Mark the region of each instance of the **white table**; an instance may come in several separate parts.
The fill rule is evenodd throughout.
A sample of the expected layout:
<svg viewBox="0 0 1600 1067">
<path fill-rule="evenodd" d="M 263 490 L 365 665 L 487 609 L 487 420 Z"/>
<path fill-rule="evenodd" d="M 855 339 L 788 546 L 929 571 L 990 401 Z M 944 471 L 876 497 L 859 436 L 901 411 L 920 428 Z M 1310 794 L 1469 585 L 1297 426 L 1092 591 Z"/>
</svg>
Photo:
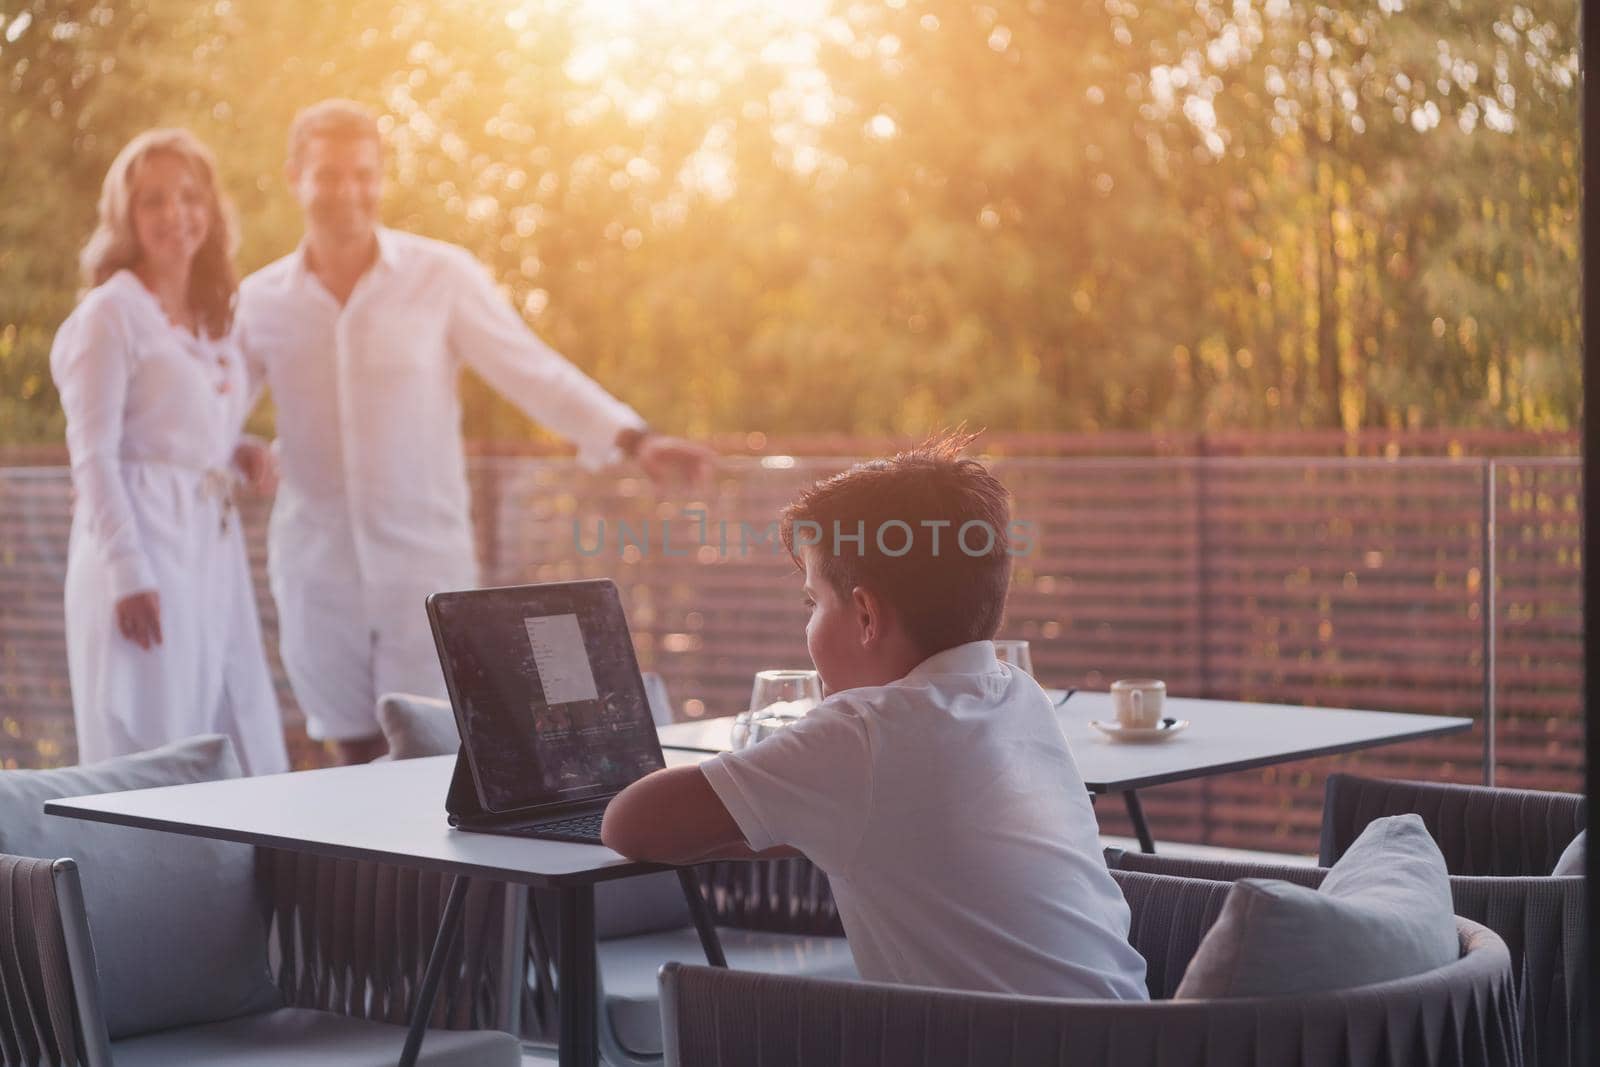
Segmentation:
<svg viewBox="0 0 1600 1067">
<path fill-rule="evenodd" d="M 1190 727 L 1161 741 L 1141 743 L 1115 742 L 1090 726 L 1090 720 L 1115 721 L 1109 693 L 1081 691 L 1057 707 L 1057 714 L 1087 788 L 1094 794 L 1122 793 L 1144 852 L 1155 850 L 1136 790 L 1141 788 L 1464 731 L 1474 724 L 1470 718 L 1168 697 L 1163 716 L 1190 720 Z M 671 724 L 658 729 L 664 748 L 706 752 L 729 750 L 731 717 Z M 1064 691 L 1046 690 L 1053 700 L 1061 701 Z"/>
<path fill-rule="evenodd" d="M 448 827 L 443 809 L 455 757 L 437 757 L 55 800 L 45 804 L 50 814 L 339 857 L 369 860 L 438 871 L 455 876 L 412 1026 L 420 1034 L 456 922 L 467 876 L 557 889 L 560 913 L 558 963 L 562 977 L 560 1063 L 585 1067 L 598 1063 L 593 888 L 597 882 L 664 869 L 631 861 L 601 846 L 461 832 Z M 1111 716 L 1107 694 L 1079 692 L 1057 711 L 1087 785 L 1095 793 L 1123 792 L 1144 846 L 1150 838 L 1134 793 L 1137 788 L 1466 730 L 1471 719 L 1168 698 L 1167 714 L 1193 721 L 1188 731 L 1156 744 L 1132 745 L 1107 741 L 1086 724 Z M 687 765 L 728 747 L 729 719 L 674 724 L 660 729 L 668 765 Z M 410 1039 L 401 1062 L 416 1050 Z"/>
<path fill-rule="evenodd" d="M 631 861 L 602 846 L 464 832 L 448 827 L 443 807 L 456 757 L 445 756 L 148 789 L 49 801 L 44 808 L 50 814 L 335 857 L 368 860 L 437 871 L 455 876 L 413 1019 L 413 1033 L 400 1060 L 415 1056 L 451 938 L 459 925 L 460 905 L 468 876 L 558 890 L 560 922 L 557 956 L 561 983 L 559 1063 L 589 1067 L 598 1063 L 593 886 L 599 882 L 668 868 Z M 668 766 L 695 762 L 704 756 L 686 752 L 666 752 Z"/>
</svg>

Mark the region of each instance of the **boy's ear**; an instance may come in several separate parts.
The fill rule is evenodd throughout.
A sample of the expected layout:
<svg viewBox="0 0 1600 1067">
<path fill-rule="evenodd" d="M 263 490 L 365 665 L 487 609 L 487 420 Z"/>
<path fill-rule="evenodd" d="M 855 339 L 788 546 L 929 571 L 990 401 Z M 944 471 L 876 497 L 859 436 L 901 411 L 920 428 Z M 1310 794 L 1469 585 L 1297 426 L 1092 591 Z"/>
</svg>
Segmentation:
<svg viewBox="0 0 1600 1067">
<path fill-rule="evenodd" d="M 863 647 L 871 648 L 883 639 L 886 625 L 886 606 L 881 599 L 865 587 L 857 586 L 851 590 L 851 600 L 852 610 L 858 626 L 858 636 Z"/>
</svg>

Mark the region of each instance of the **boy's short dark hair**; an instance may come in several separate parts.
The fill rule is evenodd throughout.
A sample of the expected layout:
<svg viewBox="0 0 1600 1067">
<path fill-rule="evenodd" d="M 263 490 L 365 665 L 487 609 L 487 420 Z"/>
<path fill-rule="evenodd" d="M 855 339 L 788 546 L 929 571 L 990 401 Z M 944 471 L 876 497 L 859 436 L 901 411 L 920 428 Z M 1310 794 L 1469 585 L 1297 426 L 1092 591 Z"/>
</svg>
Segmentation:
<svg viewBox="0 0 1600 1067">
<path fill-rule="evenodd" d="M 823 579 L 847 599 L 855 586 L 865 587 L 890 605 L 925 656 L 972 641 L 992 639 L 1000 625 L 1011 573 L 1010 512 L 1008 491 L 981 463 L 960 454 L 978 435 L 952 432 L 889 458 L 861 463 L 806 490 L 780 514 L 780 531 L 785 548 L 798 563 L 804 546 L 816 545 Z"/>
</svg>

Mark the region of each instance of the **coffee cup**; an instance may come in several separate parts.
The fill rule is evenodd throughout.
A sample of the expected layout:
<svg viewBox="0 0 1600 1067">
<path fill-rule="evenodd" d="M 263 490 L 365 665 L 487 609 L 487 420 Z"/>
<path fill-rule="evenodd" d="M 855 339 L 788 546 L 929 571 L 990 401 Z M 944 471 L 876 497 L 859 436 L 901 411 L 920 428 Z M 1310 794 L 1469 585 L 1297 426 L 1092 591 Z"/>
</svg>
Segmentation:
<svg viewBox="0 0 1600 1067">
<path fill-rule="evenodd" d="M 1162 719 L 1166 687 L 1163 681 L 1155 679 L 1128 679 L 1115 681 L 1111 687 L 1112 702 L 1118 724 L 1128 729 L 1150 729 L 1156 727 Z"/>
</svg>

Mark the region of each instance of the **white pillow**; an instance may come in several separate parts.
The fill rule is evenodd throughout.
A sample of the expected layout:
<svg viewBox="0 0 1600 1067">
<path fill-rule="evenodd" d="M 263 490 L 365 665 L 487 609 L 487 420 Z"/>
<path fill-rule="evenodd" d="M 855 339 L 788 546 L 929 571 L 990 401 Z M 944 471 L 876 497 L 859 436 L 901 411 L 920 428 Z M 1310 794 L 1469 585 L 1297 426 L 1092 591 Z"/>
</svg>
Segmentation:
<svg viewBox="0 0 1600 1067">
<path fill-rule="evenodd" d="M 1551 872 L 1551 876 L 1577 876 L 1581 877 L 1586 875 L 1586 830 L 1580 832 L 1568 845 L 1559 858 Z"/>
<path fill-rule="evenodd" d="M 407 693 L 387 693 L 377 699 L 376 716 L 389 748 L 389 758 L 397 760 L 456 754 L 460 746 L 459 734 L 449 701 Z"/>
<path fill-rule="evenodd" d="M 1315 890 L 1274 879 L 1241 879 L 1230 891 L 1220 915 L 1196 951 L 1175 994 L 1175 999 L 1302 995 L 1358 987 L 1424 973 L 1456 960 L 1460 950 L 1448 874 L 1442 854 L 1415 813 L 1373 820 Z"/>
</svg>

